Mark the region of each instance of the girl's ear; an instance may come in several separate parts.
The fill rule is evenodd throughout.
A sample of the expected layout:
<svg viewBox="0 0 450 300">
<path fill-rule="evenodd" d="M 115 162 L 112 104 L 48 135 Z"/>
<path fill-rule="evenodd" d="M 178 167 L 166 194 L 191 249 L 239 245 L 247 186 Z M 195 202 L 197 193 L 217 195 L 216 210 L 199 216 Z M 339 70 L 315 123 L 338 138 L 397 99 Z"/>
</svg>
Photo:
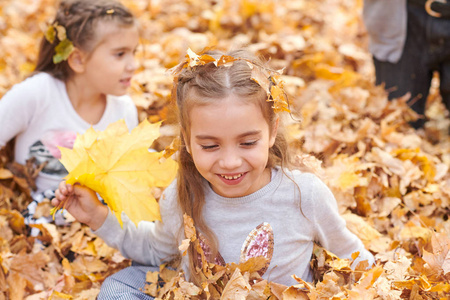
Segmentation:
<svg viewBox="0 0 450 300">
<path fill-rule="evenodd" d="M 270 137 L 269 144 L 271 148 L 274 145 L 276 138 L 279 125 L 279 117 L 277 117 L 276 121 L 275 121 L 270 134 Z"/>
<path fill-rule="evenodd" d="M 86 59 L 85 54 L 84 52 L 77 48 L 74 48 L 74 49 L 69 56 L 67 60 L 68 62 L 69 67 L 76 73 L 83 73 L 85 69 L 85 63 Z"/>
</svg>

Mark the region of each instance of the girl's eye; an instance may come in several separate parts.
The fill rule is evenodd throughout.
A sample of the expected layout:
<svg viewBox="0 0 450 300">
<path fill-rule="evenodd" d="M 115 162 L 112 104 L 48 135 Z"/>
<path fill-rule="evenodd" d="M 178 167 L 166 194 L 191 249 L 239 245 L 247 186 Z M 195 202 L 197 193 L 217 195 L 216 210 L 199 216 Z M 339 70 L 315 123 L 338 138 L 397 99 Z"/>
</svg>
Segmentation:
<svg viewBox="0 0 450 300">
<path fill-rule="evenodd" d="M 202 149 L 205 150 L 212 150 L 217 148 L 219 146 L 217 145 L 201 145 Z"/>
<path fill-rule="evenodd" d="M 256 145 L 257 141 L 256 139 L 255 141 L 249 142 L 241 143 L 242 146 L 249 147 Z"/>
<path fill-rule="evenodd" d="M 118 51 L 115 55 L 118 57 L 120 57 L 124 56 L 125 52 L 123 51 L 119 52 Z"/>
</svg>

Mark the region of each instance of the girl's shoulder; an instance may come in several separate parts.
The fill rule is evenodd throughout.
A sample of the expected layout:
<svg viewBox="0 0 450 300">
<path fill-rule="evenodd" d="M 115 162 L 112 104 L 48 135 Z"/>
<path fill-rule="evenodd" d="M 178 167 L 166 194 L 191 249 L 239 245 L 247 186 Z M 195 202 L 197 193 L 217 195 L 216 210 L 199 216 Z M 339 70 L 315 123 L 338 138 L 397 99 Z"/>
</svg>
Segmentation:
<svg viewBox="0 0 450 300">
<path fill-rule="evenodd" d="M 64 82 L 45 72 L 38 72 L 26 78 L 21 82 L 15 85 L 16 86 L 22 86 L 26 85 L 38 87 L 46 86 L 51 85 L 57 85 L 64 84 Z"/>
<path fill-rule="evenodd" d="M 54 101 L 55 97 L 54 95 L 60 92 L 65 92 L 65 84 L 60 80 L 47 73 L 42 72 L 31 75 L 31 76 L 16 84 L 3 96 L 2 101 L 8 102 L 13 102 L 18 105 L 28 106 L 29 103 L 34 103 L 43 106 L 46 102 L 50 103 Z"/>
<path fill-rule="evenodd" d="M 324 183 L 319 176 L 311 172 L 302 171 L 297 169 L 292 170 L 284 169 L 284 170 L 283 174 L 285 178 L 284 180 L 289 180 L 293 181 L 301 187 L 303 186 L 312 187 L 317 187 L 326 185 Z"/>
<path fill-rule="evenodd" d="M 317 199 L 321 198 L 326 199 L 330 199 L 335 200 L 329 188 L 323 180 L 317 175 L 311 172 L 307 172 L 298 170 L 284 170 L 283 174 L 282 184 L 290 188 L 294 186 L 295 188 L 300 190 L 302 200 L 306 203 L 310 202 L 314 203 Z"/>
<path fill-rule="evenodd" d="M 14 85 L 9 92 L 14 93 L 26 94 L 35 95 L 42 93 L 46 93 L 49 91 L 64 87 L 64 82 L 58 79 L 47 73 L 43 72 L 39 72 L 30 76 L 26 78 L 22 81 Z"/>
</svg>

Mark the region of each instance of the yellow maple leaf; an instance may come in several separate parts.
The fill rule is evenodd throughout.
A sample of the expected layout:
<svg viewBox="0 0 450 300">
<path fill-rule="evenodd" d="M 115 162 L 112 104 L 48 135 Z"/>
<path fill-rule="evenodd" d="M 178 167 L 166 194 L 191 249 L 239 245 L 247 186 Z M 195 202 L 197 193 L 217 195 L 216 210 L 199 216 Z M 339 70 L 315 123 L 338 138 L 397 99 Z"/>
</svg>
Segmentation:
<svg viewBox="0 0 450 300">
<path fill-rule="evenodd" d="M 73 184 L 77 182 L 92 189 L 99 194 L 114 213 L 122 226 L 121 212 L 124 212 L 136 225 L 143 220 L 149 221 L 160 220 L 159 206 L 152 193 L 152 187 L 165 187 L 174 179 L 177 169 L 176 162 L 169 158 L 161 161 L 162 153 L 149 151 L 149 147 L 159 135 L 160 123 L 151 124 L 146 120 L 141 123 L 129 133 L 128 129 L 123 119 L 109 125 L 105 131 L 97 131 L 91 128 L 82 135 L 78 135 L 72 149 L 60 147 L 62 157 L 60 161 L 65 166 L 69 173 L 65 178 L 68 183 Z"/>
</svg>

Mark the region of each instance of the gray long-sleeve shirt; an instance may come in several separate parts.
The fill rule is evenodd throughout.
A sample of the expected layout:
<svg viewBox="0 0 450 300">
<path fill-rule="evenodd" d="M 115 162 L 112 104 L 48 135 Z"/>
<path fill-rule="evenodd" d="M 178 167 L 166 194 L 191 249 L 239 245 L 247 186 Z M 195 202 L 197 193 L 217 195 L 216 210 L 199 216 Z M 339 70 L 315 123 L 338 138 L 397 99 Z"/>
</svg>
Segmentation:
<svg viewBox="0 0 450 300">
<path fill-rule="evenodd" d="M 371 265 L 374 260 L 372 254 L 365 249 L 361 241 L 346 228 L 345 222 L 339 215 L 335 199 L 328 187 L 315 175 L 298 171 L 288 172 L 289 178 L 279 169 L 275 167 L 272 171 L 271 182 L 253 194 L 238 198 L 225 198 L 215 193 L 205 180 L 205 199 L 204 216 L 207 224 L 217 236 L 219 252 L 226 263 L 239 262 L 243 246 L 251 231 L 264 222 L 269 224 L 273 232 L 273 253 L 268 268 L 263 277 L 271 281 L 287 285 L 292 285 L 297 283 L 290 275 L 295 274 L 308 282 L 312 280 L 310 264 L 314 241 L 340 257 L 350 258 L 352 253 L 360 251 L 360 260 L 368 260 Z M 143 264 L 157 265 L 174 255 L 180 254 L 178 248 L 184 238 L 182 217 L 177 202 L 176 181 L 165 190 L 160 202 L 162 221 L 150 222 L 140 222 L 137 228 L 123 213 L 123 229 L 111 212 L 102 227 L 95 232 L 110 245 L 120 250 L 124 256 Z M 250 248 L 258 253 L 269 253 L 268 249 L 271 242 L 266 239 L 267 235 L 261 234 L 259 239 L 254 240 Z M 183 268 L 187 275 L 187 257 L 183 257 Z"/>
<path fill-rule="evenodd" d="M 369 37 L 369 50 L 379 61 L 387 61 L 395 64 L 400 59 L 406 39 L 407 31 L 407 0 L 364 0 L 363 18 Z"/>
</svg>

